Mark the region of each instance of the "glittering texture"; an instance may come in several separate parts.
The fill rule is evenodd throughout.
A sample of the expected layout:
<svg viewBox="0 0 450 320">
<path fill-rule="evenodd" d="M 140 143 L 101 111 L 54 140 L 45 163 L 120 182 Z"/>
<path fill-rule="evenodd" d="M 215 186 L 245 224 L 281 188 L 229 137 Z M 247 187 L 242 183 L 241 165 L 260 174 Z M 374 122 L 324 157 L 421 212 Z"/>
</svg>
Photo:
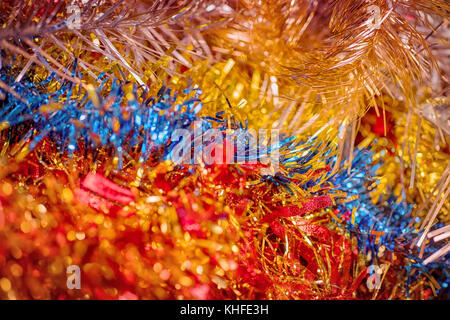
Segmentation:
<svg viewBox="0 0 450 320">
<path fill-rule="evenodd" d="M 34 121 L 35 127 L 40 129 L 40 133 L 33 138 L 29 146 L 30 150 L 34 149 L 40 141 L 47 137 L 58 144 L 60 151 L 72 154 L 74 150 L 80 148 L 79 142 L 83 140 L 83 149 L 89 152 L 103 146 L 113 147 L 119 160 L 119 167 L 122 167 L 123 155 L 139 145 L 141 155 L 140 160 L 144 161 L 153 150 L 165 144 L 169 141 L 173 128 L 187 128 L 196 118 L 196 114 L 202 107 L 197 97 L 199 93 L 194 91 L 194 96 L 176 105 L 177 96 L 171 94 L 171 90 L 164 87 L 160 89 L 157 97 L 147 97 L 146 92 L 141 92 L 142 96 L 138 98 L 137 87 L 131 84 L 121 84 L 114 80 L 107 95 L 101 96 L 102 87 L 95 89 L 91 86 L 85 95 L 79 98 L 72 99 L 72 91 L 76 88 L 70 83 L 63 83 L 60 89 L 53 93 L 40 95 L 39 91 L 46 83 L 22 85 L 17 83 L 15 90 L 28 100 L 32 100 L 31 107 L 10 95 L 0 116 L 1 122 L 11 127 L 26 121 Z"/>
</svg>

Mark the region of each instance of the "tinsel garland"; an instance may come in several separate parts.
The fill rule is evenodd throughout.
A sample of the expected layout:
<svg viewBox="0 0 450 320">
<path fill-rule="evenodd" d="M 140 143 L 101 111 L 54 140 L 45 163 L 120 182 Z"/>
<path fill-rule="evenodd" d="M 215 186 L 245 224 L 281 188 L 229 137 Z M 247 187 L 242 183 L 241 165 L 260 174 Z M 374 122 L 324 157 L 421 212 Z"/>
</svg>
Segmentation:
<svg viewBox="0 0 450 320">
<path fill-rule="evenodd" d="M 448 83 L 445 49 L 448 44 L 448 3 L 444 1 L 283 1 L 150 1 L 8 1 L 0 3 L 0 299 L 448 299 L 449 271 L 450 164 L 449 141 L 450 125 L 446 87 Z M 68 287 L 68 268 L 72 266 L 81 268 L 81 288 Z M 374 5 L 379 11 L 378 17 L 370 17 Z M 188 134 L 175 140 L 180 131 Z"/>
</svg>

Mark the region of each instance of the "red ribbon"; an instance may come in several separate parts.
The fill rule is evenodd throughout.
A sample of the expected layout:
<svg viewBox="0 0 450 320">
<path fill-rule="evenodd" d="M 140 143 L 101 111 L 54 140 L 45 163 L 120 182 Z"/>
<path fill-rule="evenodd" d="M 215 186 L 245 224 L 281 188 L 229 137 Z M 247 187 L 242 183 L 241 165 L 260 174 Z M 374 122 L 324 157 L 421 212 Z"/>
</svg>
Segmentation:
<svg viewBox="0 0 450 320">
<path fill-rule="evenodd" d="M 279 207 L 275 208 L 272 212 L 264 217 L 262 221 L 265 222 L 271 222 L 280 217 L 285 217 L 302 216 L 310 212 L 324 208 L 332 205 L 331 197 L 327 195 L 328 196 L 322 196 L 310 199 L 306 202 L 302 203 L 302 207 L 294 206 Z"/>
<path fill-rule="evenodd" d="M 135 200 L 134 195 L 131 190 L 118 186 L 118 185 L 102 176 L 101 174 L 97 174 L 89 173 L 85 178 L 82 183 L 82 187 L 95 193 L 105 198 L 110 200 L 115 201 L 121 204 L 126 205 Z"/>
</svg>

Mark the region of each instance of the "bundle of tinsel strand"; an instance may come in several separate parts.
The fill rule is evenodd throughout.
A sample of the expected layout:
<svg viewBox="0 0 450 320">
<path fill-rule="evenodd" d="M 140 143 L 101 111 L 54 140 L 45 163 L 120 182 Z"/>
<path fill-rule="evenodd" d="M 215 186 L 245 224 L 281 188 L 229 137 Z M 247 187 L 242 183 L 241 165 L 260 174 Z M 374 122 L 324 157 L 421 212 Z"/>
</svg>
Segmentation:
<svg viewBox="0 0 450 320">
<path fill-rule="evenodd" d="M 0 2 L 0 299 L 448 299 L 450 235 L 450 112 L 448 96 L 448 49 L 450 34 L 448 23 L 450 6 L 446 0 L 338 0 L 334 1 L 160 0 L 53 0 L 31 1 L 8 0 Z M 82 283 L 70 282 L 67 274 L 78 268 Z"/>
</svg>

